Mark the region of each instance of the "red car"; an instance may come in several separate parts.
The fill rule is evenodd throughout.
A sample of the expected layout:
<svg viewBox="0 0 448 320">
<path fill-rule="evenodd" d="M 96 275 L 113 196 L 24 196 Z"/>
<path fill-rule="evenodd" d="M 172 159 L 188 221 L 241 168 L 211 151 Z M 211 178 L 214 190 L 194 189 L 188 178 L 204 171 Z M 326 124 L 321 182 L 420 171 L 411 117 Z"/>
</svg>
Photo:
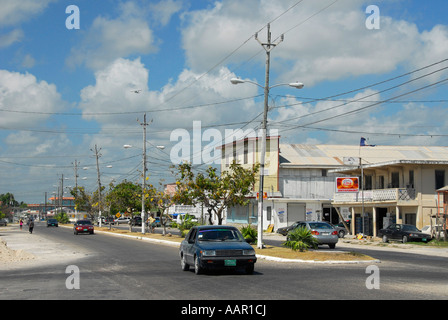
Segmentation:
<svg viewBox="0 0 448 320">
<path fill-rule="evenodd" d="M 78 220 L 74 225 L 74 234 L 77 235 L 80 233 L 87 233 L 94 234 L 94 227 L 90 220 Z"/>
</svg>

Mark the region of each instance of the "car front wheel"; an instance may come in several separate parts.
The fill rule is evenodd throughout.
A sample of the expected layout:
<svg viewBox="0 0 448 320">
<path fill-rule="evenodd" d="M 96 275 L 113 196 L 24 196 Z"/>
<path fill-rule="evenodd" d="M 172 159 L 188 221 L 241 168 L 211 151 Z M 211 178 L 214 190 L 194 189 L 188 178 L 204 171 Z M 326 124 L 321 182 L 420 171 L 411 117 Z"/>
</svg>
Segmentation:
<svg viewBox="0 0 448 320">
<path fill-rule="evenodd" d="M 246 274 L 251 275 L 253 274 L 254 270 L 254 264 L 252 263 L 246 266 Z"/>
<path fill-rule="evenodd" d="M 181 258 L 181 267 L 183 271 L 187 271 L 189 270 L 189 266 L 186 261 L 185 257 L 182 253 Z"/>
<path fill-rule="evenodd" d="M 408 242 L 408 238 L 405 234 L 405 236 L 403 236 L 402 241 L 403 243 L 407 243 Z"/>
</svg>

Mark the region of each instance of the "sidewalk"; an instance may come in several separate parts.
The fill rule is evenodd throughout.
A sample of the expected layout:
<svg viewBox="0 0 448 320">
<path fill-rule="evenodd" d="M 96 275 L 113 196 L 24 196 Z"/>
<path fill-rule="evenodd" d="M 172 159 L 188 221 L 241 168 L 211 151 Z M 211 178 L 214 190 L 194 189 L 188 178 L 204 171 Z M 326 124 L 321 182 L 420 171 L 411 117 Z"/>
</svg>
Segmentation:
<svg viewBox="0 0 448 320">
<path fill-rule="evenodd" d="M 57 263 L 69 263 L 73 261 L 95 254 L 85 249 L 73 246 L 68 246 L 65 244 L 48 240 L 37 232 L 30 234 L 25 225 L 21 231 L 17 224 L 11 224 L 6 227 L 0 227 L 0 270 L 20 268 L 23 267 L 34 267 Z"/>
</svg>

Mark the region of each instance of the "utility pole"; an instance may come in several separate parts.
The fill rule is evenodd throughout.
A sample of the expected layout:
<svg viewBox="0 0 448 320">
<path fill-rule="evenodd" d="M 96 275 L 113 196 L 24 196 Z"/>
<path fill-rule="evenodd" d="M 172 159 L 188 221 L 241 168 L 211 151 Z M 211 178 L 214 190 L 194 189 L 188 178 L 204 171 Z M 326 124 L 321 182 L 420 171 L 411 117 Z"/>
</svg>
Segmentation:
<svg viewBox="0 0 448 320">
<path fill-rule="evenodd" d="M 99 222 L 99 227 L 103 226 L 102 225 L 101 214 L 101 185 L 100 178 L 99 161 L 99 157 L 101 157 L 101 154 L 98 152 L 102 149 L 100 147 L 99 151 L 96 144 L 94 150 L 92 148 L 91 151 L 95 152 L 96 161 L 97 169 L 98 188 L 98 202 L 99 218 L 98 216 Z"/>
<path fill-rule="evenodd" d="M 279 43 L 283 41 L 284 37 L 283 34 L 277 43 L 272 43 L 271 40 L 270 23 L 267 26 L 267 43 L 262 43 L 258 38 L 258 33 L 255 34 L 255 38 L 260 44 L 266 52 L 266 71 L 265 76 L 264 99 L 264 110 L 262 126 L 262 141 L 260 159 L 260 172 L 258 200 L 258 234 L 257 247 L 262 250 L 263 246 L 263 197 L 264 175 L 266 144 L 267 116 L 268 112 L 269 86 L 270 58 L 270 53 Z"/>
<path fill-rule="evenodd" d="M 75 183 L 75 188 L 77 188 L 77 178 L 79 177 L 78 172 L 78 166 L 80 163 L 75 160 L 74 164 L 73 162 L 74 167 L 74 171 Z"/>
<path fill-rule="evenodd" d="M 141 213 L 142 225 L 141 234 L 145 234 L 145 200 L 146 178 L 146 127 L 150 124 L 148 123 L 146 121 L 146 114 L 145 112 L 143 123 L 139 123 L 143 128 L 143 169 L 142 176 L 143 174 L 142 185 L 142 199 L 141 206 L 142 206 Z M 150 123 L 153 121 L 151 119 Z"/>
<path fill-rule="evenodd" d="M 75 219 L 77 219 L 78 215 L 76 201 L 76 197 L 78 193 L 77 186 L 77 178 L 79 177 L 78 174 L 78 166 L 80 163 L 75 160 L 74 164 L 74 168 L 75 186 L 75 204 L 74 202 L 75 208 Z"/>
</svg>

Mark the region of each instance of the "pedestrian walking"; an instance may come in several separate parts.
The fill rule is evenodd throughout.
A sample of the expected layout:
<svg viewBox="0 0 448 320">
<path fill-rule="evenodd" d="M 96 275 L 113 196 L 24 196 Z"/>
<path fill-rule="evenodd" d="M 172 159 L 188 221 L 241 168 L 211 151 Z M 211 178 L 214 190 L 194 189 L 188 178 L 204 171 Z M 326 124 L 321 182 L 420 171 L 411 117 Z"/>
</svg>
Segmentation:
<svg viewBox="0 0 448 320">
<path fill-rule="evenodd" d="M 21 219 L 19 220 L 20 230 L 22 231 L 23 224 L 23 220 Z"/>
<path fill-rule="evenodd" d="M 34 227 L 34 222 L 32 219 L 29 224 L 29 230 L 30 234 L 32 234 Z"/>
</svg>

